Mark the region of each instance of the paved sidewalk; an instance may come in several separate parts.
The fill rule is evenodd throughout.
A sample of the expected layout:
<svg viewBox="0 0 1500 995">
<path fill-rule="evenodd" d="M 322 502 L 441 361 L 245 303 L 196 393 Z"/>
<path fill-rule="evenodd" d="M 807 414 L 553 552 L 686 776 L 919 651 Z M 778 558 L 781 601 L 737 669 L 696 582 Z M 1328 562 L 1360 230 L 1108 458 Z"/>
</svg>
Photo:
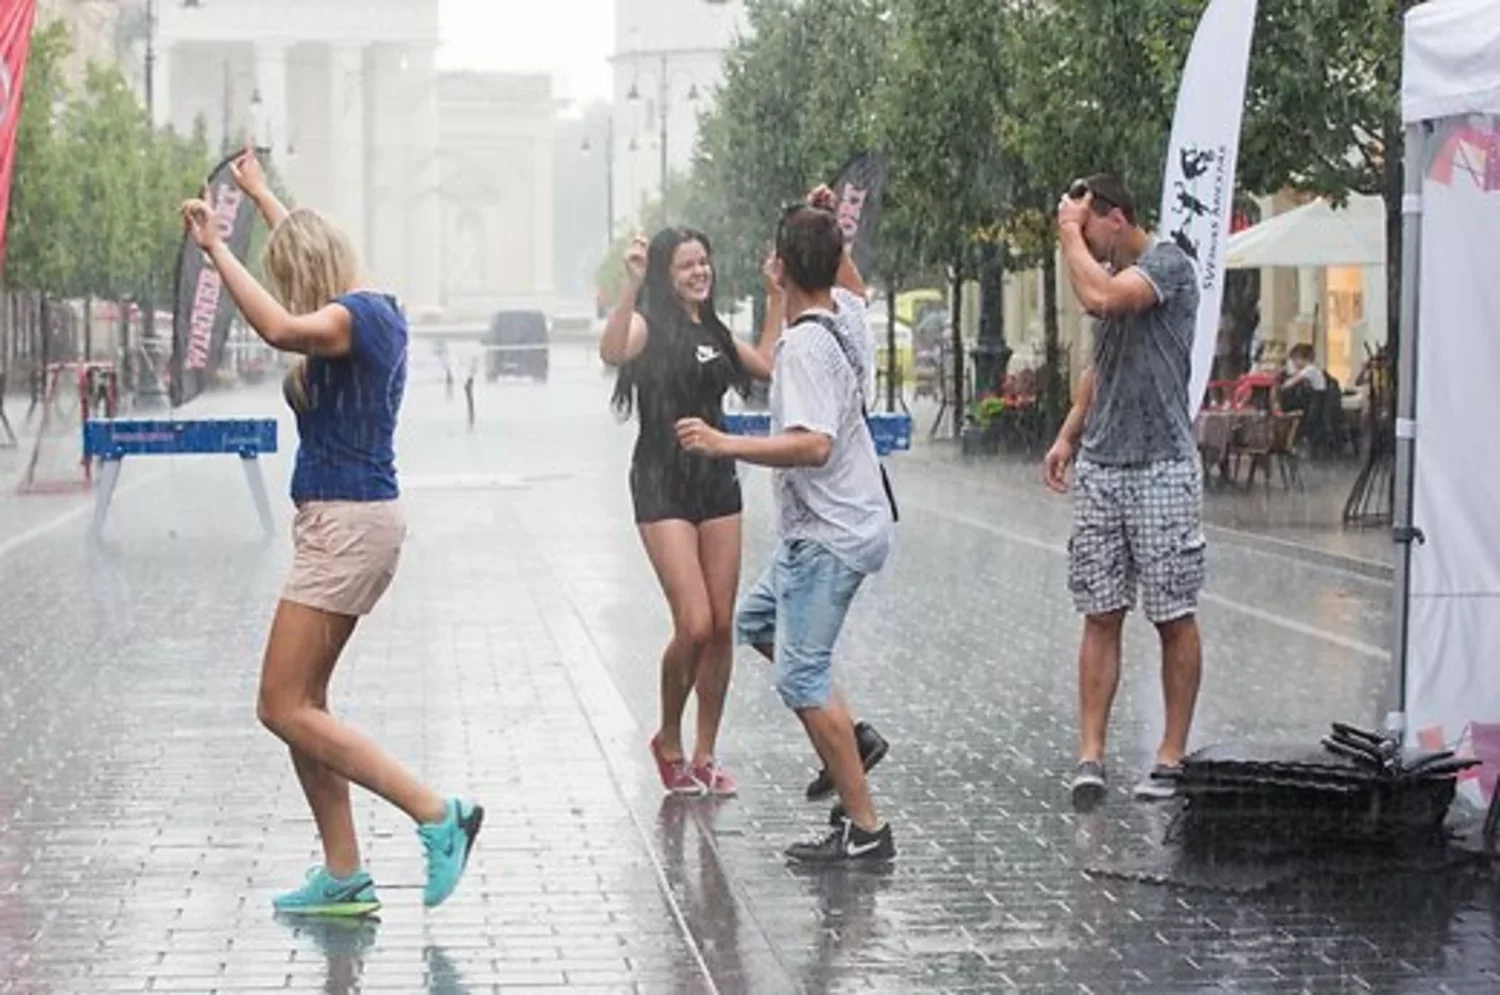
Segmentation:
<svg viewBox="0 0 1500 995">
<path fill-rule="evenodd" d="M 1471 875 L 1324 875 L 1244 896 L 1091 877 L 1083 868 L 1153 850 L 1166 814 L 1115 792 L 1103 814 L 1082 820 L 1068 809 L 1063 784 L 1071 763 L 1076 626 L 1063 589 L 1066 508 L 1025 500 L 915 461 L 891 460 L 905 515 L 892 568 L 862 593 L 840 652 L 847 690 L 894 745 L 873 781 L 902 853 L 893 874 L 794 875 L 779 858 L 782 845 L 818 830 L 827 808 L 802 803 L 811 752 L 761 665 L 740 657 L 722 749 L 742 783 L 742 797 L 728 802 L 663 802 L 644 744 L 655 726 L 657 658 L 667 635 L 667 612 L 630 524 L 624 473 L 632 431 L 610 420 L 607 382 L 583 356 L 559 348 L 553 384 L 484 386 L 474 433 L 438 384 L 413 387 L 400 446 L 411 535 L 395 587 L 358 635 L 334 682 L 333 705 L 444 790 L 472 791 L 490 812 L 467 880 L 445 908 L 420 909 L 421 849 L 401 816 L 357 794 L 366 857 L 387 901 L 380 922 L 352 931 L 277 923 L 269 899 L 317 859 L 314 832 L 283 750 L 253 720 L 258 655 L 289 552 L 283 537 L 263 544 L 235 460 L 178 460 L 116 502 L 104 550 L 89 551 L 78 520 L 0 550 L 7 597 L 0 604 L 0 992 L 208 991 L 953 992 L 1492 992 L 1500 983 L 1493 884 Z M 1311 740 L 1335 717 L 1368 722 L 1385 682 L 1385 585 L 1355 574 L 1221 544 L 1212 549 L 1204 697 L 1196 739 Z M 1110 763 L 1123 784 L 1146 762 L 1160 723 L 1153 638 L 1133 622 Z M 769 553 L 769 487 L 762 472 L 747 472 L 746 575 Z M 286 456 L 271 463 L 270 487 L 285 490 Z"/>
</svg>

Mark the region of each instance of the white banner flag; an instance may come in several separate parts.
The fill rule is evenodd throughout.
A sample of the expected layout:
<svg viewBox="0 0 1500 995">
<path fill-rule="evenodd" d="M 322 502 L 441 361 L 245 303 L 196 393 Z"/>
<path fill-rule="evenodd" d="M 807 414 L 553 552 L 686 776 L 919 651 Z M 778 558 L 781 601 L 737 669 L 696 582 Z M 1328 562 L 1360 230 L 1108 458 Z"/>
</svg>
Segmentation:
<svg viewBox="0 0 1500 995">
<path fill-rule="evenodd" d="M 1160 229 L 1192 258 L 1199 272 L 1200 300 L 1195 333 L 1189 399 L 1195 416 L 1204 398 L 1216 351 L 1224 274 L 1223 259 L 1231 228 L 1237 159 L 1249 57 L 1256 16 L 1257 0 L 1211 0 L 1199 23 L 1183 73 L 1177 99 L 1163 183 Z"/>
</svg>

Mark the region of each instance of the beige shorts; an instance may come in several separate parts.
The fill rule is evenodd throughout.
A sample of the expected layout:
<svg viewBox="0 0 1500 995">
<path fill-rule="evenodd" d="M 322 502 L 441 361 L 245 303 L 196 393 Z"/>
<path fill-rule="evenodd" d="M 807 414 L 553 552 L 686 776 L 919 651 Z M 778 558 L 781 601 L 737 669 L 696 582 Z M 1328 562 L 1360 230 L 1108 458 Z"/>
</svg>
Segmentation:
<svg viewBox="0 0 1500 995">
<path fill-rule="evenodd" d="M 339 615 L 362 616 L 370 612 L 393 580 L 407 528 L 399 501 L 360 502 L 338 501 L 311 501 L 300 504 L 293 523 L 294 558 L 290 575 L 281 594 L 284 600 Z"/>
</svg>

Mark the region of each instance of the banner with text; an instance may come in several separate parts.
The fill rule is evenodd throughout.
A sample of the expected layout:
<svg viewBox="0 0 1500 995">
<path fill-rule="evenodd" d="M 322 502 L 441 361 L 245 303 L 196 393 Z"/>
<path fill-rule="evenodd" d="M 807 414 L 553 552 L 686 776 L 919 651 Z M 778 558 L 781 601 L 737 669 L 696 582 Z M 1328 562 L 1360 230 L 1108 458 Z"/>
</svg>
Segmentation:
<svg viewBox="0 0 1500 995">
<path fill-rule="evenodd" d="M 24 80 L 36 10 L 36 0 L 9 0 L 0 11 L 0 274 L 3 274 L 7 242 L 6 235 L 18 129 L 22 106 Z"/>
<path fill-rule="evenodd" d="M 1196 415 L 1206 393 L 1216 352 L 1224 282 L 1224 253 L 1232 227 L 1237 159 L 1250 51 L 1257 9 L 1256 0 L 1212 0 L 1202 17 L 1196 31 L 1179 88 L 1162 188 L 1160 230 L 1188 254 L 1198 268 L 1200 296 L 1194 342 L 1189 398 L 1192 414 Z"/>
<path fill-rule="evenodd" d="M 174 407 L 191 401 L 212 381 L 223 358 L 224 348 L 236 309 L 223 285 L 218 271 L 186 233 L 181 243 L 174 295 L 173 348 L 171 363 L 171 396 Z M 235 184 L 230 165 L 238 153 L 223 160 L 212 172 L 207 183 L 221 237 L 234 256 L 243 260 L 248 251 L 256 215 L 255 203 Z"/>
</svg>

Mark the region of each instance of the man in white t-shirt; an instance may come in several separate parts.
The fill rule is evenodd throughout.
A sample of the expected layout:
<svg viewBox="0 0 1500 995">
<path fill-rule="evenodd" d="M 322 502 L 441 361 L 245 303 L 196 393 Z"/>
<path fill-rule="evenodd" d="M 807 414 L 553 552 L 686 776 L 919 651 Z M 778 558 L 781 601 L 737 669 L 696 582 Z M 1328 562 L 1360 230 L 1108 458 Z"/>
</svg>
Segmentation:
<svg viewBox="0 0 1500 995">
<path fill-rule="evenodd" d="M 803 724 L 840 798 L 832 834 L 790 847 L 787 856 L 800 863 L 886 862 L 896 855 L 890 827 L 879 820 L 871 797 L 851 714 L 832 686 L 832 651 L 853 598 L 866 576 L 881 570 L 890 552 L 893 510 L 865 416 L 863 388 L 868 340 L 862 302 L 838 287 L 858 280 L 835 215 L 822 207 L 802 206 L 787 211 L 778 228 L 772 274 L 784 292 L 787 327 L 779 343 L 771 386 L 771 433 L 765 438 L 727 436 L 692 418 L 679 423 L 679 438 L 685 449 L 775 467 L 779 546 L 771 566 L 741 602 L 737 619 L 739 639 L 775 661 L 778 692 Z M 827 202 L 822 189 L 811 198 L 813 205 Z"/>
</svg>

